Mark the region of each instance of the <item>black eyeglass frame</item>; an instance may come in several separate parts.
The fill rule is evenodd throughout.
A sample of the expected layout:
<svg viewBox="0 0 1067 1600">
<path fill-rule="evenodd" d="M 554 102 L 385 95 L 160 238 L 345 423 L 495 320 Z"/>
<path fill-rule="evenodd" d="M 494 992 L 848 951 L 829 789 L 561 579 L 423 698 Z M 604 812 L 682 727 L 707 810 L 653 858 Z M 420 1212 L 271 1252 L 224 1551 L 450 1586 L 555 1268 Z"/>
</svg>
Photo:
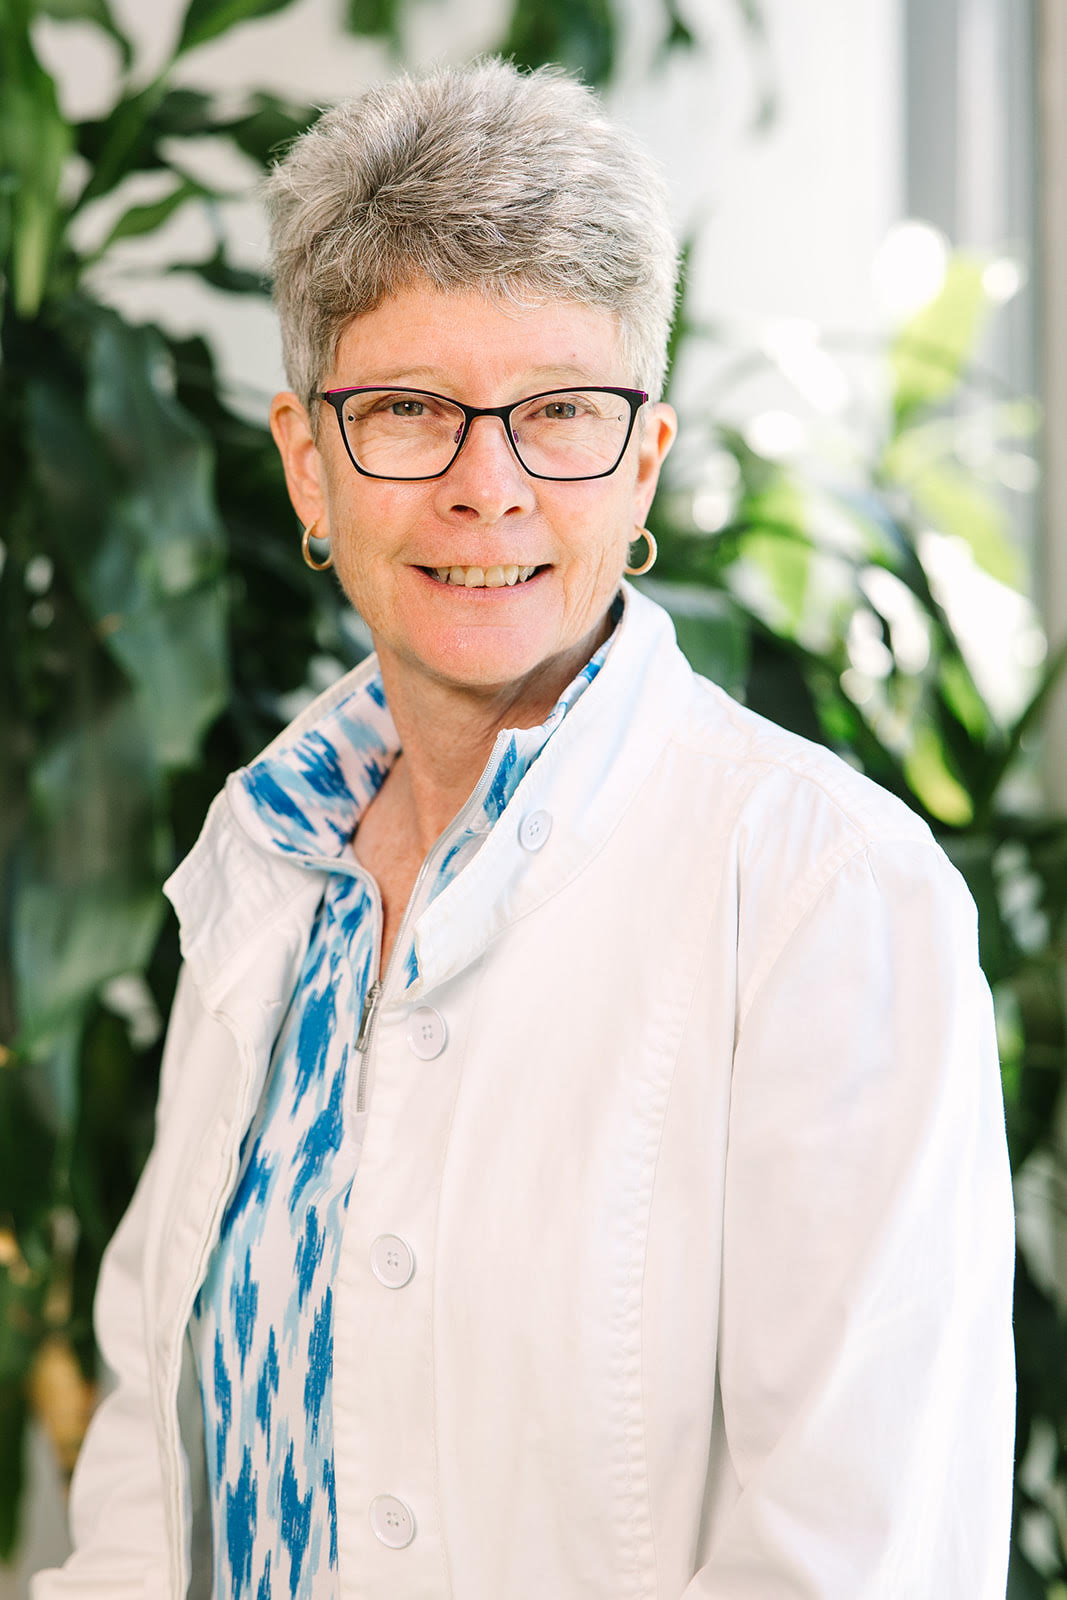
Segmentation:
<svg viewBox="0 0 1067 1600">
<path fill-rule="evenodd" d="M 648 394 L 640 390 L 608 385 L 577 385 L 538 392 L 506 406 L 480 408 L 467 405 L 451 397 L 420 389 L 378 384 L 348 387 L 318 392 L 317 397 L 331 406 L 335 412 L 346 451 L 356 471 L 367 478 L 395 482 L 424 482 L 442 478 L 451 468 L 462 449 L 474 420 L 485 415 L 501 419 L 506 437 L 523 471 L 536 480 L 559 482 L 584 482 L 612 475 L 621 463 L 631 438 L 639 409 L 648 401 Z M 424 395 L 456 407 L 463 413 L 464 423 L 454 452 L 447 465 L 437 473 L 413 478 L 371 473 L 356 460 L 344 424 L 341 412 L 344 404 L 353 394 L 380 392 L 402 395 Z M 510 419 L 515 410 L 533 400 L 572 393 L 611 393 L 625 400 L 630 407 L 630 416 L 624 440 L 614 464 L 603 472 L 571 478 L 535 473 L 523 461 L 512 430 Z"/>
</svg>

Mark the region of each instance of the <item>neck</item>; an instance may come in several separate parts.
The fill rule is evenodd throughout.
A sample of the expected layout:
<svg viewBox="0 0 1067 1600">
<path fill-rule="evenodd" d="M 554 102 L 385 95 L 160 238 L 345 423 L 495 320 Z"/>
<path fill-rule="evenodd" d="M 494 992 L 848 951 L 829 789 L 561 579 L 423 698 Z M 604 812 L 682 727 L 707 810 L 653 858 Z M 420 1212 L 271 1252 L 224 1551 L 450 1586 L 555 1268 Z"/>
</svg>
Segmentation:
<svg viewBox="0 0 1067 1600">
<path fill-rule="evenodd" d="M 467 802 L 482 773 L 501 729 L 536 727 L 545 720 L 563 691 L 609 635 L 611 625 L 607 614 L 593 631 L 574 648 L 543 663 L 520 681 L 491 688 L 472 688 L 428 676 L 385 649 L 379 649 L 379 662 L 386 698 L 400 738 L 401 752 L 386 782 L 395 790 L 392 799 L 422 857 Z"/>
</svg>

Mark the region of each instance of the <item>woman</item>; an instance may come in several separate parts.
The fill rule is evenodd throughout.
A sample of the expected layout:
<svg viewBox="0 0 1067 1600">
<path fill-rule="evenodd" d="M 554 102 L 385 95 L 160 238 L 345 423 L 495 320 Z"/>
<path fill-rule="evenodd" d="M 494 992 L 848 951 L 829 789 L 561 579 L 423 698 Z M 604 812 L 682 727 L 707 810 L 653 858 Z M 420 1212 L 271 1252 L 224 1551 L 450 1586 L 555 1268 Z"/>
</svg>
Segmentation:
<svg viewBox="0 0 1067 1600">
<path fill-rule="evenodd" d="M 991 1008 L 977 962 L 973 905 L 921 820 L 835 758 L 748 713 L 688 669 L 665 614 L 621 579 L 656 553 L 643 525 L 676 421 L 659 401 L 676 269 L 662 189 L 648 162 L 574 82 L 493 62 L 393 83 L 325 115 L 270 178 L 276 289 L 291 387 L 270 415 L 310 563 L 332 567 L 373 634 L 376 654 L 326 693 L 216 799 L 199 844 L 169 882 L 186 956 L 164 1063 L 156 1145 L 134 1203 L 107 1255 L 98 1300 L 99 1341 L 118 1380 L 91 1427 L 73 1488 L 74 1557 L 36 1580 L 35 1596 L 460 1599 L 995 1600 L 1004 1592 L 1013 1475 L 1012 1206 Z"/>
</svg>

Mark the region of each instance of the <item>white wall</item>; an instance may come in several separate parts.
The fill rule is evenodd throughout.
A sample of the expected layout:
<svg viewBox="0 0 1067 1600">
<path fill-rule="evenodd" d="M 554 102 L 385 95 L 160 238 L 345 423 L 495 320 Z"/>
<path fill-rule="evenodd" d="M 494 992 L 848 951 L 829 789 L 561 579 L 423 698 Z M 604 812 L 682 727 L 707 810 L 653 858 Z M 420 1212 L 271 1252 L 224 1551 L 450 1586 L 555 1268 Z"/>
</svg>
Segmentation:
<svg viewBox="0 0 1067 1600">
<path fill-rule="evenodd" d="M 698 309 L 741 325 L 772 317 L 810 318 L 828 329 L 866 328 L 877 318 L 871 283 L 871 256 L 900 211 L 902 178 L 901 61 L 898 0 L 769 0 L 768 13 L 780 102 L 777 122 L 765 136 L 754 136 L 748 128 L 757 98 L 752 50 L 746 49 L 733 5 L 706 1 L 694 12 L 713 45 L 703 60 L 677 58 L 660 82 L 646 80 L 631 97 L 616 93 L 615 106 L 644 137 L 672 174 L 680 226 L 687 233 L 705 217 L 694 282 Z"/>
</svg>

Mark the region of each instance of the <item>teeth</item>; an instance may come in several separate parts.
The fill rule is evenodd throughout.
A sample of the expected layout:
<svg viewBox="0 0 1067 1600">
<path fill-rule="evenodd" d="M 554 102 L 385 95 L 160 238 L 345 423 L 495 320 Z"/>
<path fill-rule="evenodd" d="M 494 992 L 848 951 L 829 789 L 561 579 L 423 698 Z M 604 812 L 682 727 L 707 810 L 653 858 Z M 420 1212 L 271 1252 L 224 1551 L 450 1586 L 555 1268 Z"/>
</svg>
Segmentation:
<svg viewBox="0 0 1067 1600">
<path fill-rule="evenodd" d="M 510 564 L 505 566 L 493 565 L 488 568 L 453 566 L 432 569 L 439 582 L 467 588 L 512 586 L 524 582 L 536 572 L 536 565 L 520 565 Z"/>
</svg>

